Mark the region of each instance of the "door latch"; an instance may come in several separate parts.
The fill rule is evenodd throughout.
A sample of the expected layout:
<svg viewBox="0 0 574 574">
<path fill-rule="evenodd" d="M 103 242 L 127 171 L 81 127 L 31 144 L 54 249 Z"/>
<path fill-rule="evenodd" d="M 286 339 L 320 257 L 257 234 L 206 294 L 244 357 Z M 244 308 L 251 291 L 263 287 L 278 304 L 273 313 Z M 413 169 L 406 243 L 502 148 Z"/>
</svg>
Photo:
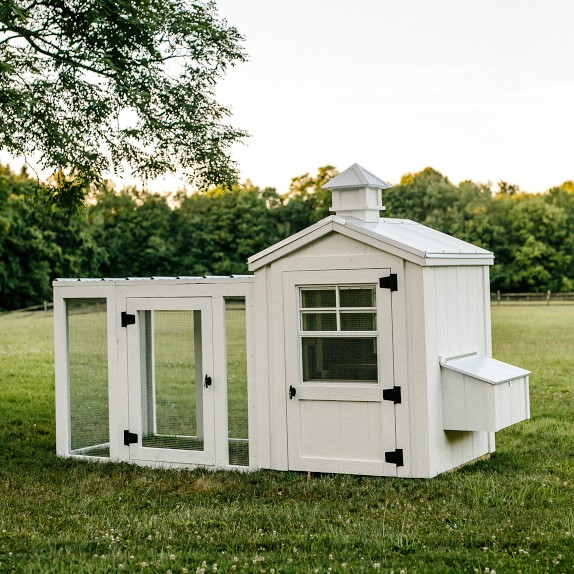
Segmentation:
<svg viewBox="0 0 574 574">
<path fill-rule="evenodd" d="M 204 385 L 206 389 L 212 385 L 212 379 L 210 376 L 206 375 L 205 374 Z"/>
<path fill-rule="evenodd" d="M 290 385 L 288 394 L 290 401 L 296 394 L 296 389 L 291 385 Z"/>
<path fill-rule="evenodd" d="M 124 445 L 129 446 L 130 444 L 137 443 L 138 441 L 138 435 L 135 433 L 133 433 L 128 430 L 124 430 Z"/>
</svg>

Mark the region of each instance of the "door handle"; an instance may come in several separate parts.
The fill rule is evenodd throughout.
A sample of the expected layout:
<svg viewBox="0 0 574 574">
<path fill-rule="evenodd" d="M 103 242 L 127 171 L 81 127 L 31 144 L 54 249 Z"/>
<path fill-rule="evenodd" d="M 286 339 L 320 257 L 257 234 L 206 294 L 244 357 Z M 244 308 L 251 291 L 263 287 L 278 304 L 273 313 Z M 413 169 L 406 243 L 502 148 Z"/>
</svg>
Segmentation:
<svg viewBox="0 0 574 574">
<path fill-rule="evenodd" d="M 206 389 L 212 385 L 212 379 L 210 376 L 206 375 L 205 376 L 204 383 Z"/>
<path fill-rule="evenodd" d="M 288 394 L 290 401 L 296 394 L 296 389 L 291 385 L 290 385 Z"/>
</svg>

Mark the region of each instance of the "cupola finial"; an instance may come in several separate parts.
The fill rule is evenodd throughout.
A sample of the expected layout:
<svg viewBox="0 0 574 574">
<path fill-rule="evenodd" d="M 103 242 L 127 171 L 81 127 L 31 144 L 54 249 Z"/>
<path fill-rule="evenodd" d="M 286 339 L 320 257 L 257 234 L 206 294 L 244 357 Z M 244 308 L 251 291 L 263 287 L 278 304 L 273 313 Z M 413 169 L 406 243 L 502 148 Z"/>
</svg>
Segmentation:
<svg viewBox="0 0 574 574">
<path fill-rule="evenodd" d="M 381 190 L 393 187 L 356 163 L 326 183 L 323 188 L 332 190 L 332 206 L 330 211 L 335 212 L 336 215 L 354 217 L 366 222 L 378 222 L 381 211 L 386 209 L 381 203 Z"/>
</svg>

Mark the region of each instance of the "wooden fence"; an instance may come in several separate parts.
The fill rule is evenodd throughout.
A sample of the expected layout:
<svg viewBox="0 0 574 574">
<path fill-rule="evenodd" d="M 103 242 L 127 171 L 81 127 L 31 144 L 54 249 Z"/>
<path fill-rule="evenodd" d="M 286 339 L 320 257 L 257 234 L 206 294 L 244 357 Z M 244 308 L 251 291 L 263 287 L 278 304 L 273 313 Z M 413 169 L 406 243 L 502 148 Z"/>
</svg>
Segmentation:
<svg viewBox="0 0 574 574">
<path fill-rule="evenodd" d="M 0 315 L 3 315 L 11 313 L 34 313 L 40 311 L 46 312 L 53 309 L 53 302 L 49 301 L 44 301 L 43 304 L 10 311 L 0 311 Z"/>
<path fill-rule="evenodd" d="M 495 305 L 524 305 L 528 304 L 547 305 L 570 305 L 574 304 L 574 292 L 558 292 L 554 293 L 550 291 L 537 293 L 502 293 L 498 291 L 491 293 L 491 302 Z"/>
<path fill-rule="evenodd" d="M 574 292 L 558 292 L 554 293 L 550 291 L 537 293 L 503 293 L 499 291 L 490 293 L 491 303 L 494 305 L 574 305 Z M 0 311 L 0 315 L 11 313 L 31 313 L 39 311 L 48 311 L 53 309 L 53 302 L 44 301 L 44 304 L 13 311 Z"/>
</svg>

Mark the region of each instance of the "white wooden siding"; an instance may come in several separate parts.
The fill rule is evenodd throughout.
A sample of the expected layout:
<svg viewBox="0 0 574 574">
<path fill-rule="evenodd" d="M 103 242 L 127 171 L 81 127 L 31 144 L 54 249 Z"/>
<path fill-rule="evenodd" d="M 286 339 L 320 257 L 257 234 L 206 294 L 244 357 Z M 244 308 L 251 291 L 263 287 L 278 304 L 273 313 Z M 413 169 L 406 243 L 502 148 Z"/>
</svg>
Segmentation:
<svg viewBox="0 0 574 574">
<path fill-rule="evenodd" d="M 257 302 L 254 308 L 254 344 L 257 351 L 255 357 L 255 366 L 254 395 L 251 399 L 257 414 L 255 433 L 257 440 L 257 455 L 258 465 L 262 468 L 271 468 L 271 447 L 270 440 L 271 432 L 270 427 L 271 423 L 270 416 L 270 388 L 269 381 L 272 369 L 270 353 L 271 341 L 270 327 L 272 318 L 268 296 L 269 289 L 268 284 L 271 274 L 270 267 L 261 267 L 255 274 L 254 289 L 254 298 Z"/>
<path fill-rule="evenodd" d="M 490 352 L 490 344 L 489 302 L 484 292 L 486 267 L 469 266 L 465 267 L 442 267 L 424 268 L 423 272 L 425 317 L 427 404 L 429 445 L 429 475 L 433 476 L 480 457 L 491 451 L 489 432 L 469 432 L 447 431 L 443 430 L 441 375 L 439 357 L 475 350 L 486 355 Z"/>
<path fill-rule="evenodd" d="M 296 345 L 297 341 L 285 341 L 286 321 L 292 321 L 290 332 L 297 332 L 297 312 L 288 317 L 284 316 L 283 303 L 286 296 L 283 283 L 283 274 L 295 271 L 329 271 L 363 269 L 391 269 L 402 274 L 403 262 L 401 258 L 381 251 L 365 243 L 337 233 L 330 233 L 311 242 L 269 265 L 259 268 L 255 273 L 255 280 L 257 356 L 256 366 L 257 408 L 259 414 L 257 434 L 259 445 L 259 467 L 283 470 L 288 467 L 287 412 L 286 371 L 285 359 L 286 345 Z M 388 474 L 388 463 L 384 462 L 384 456 L 377 461 L 369 459 L 353 463 L 342 460 L 337 469 L 326 460 L 316 459 L 316 466 L 311 466 L 308 470 L 331 472 L 351 472 L 369 474 Z M 333 403 L 324 409 L 338 408 L 344 420 L 351 420 L 350 412 L 367 409 L 371 420 L 373 406 L 364 401 L 351 401 L 354 406 L 345 405 L 343 413 L 337 405 L 339 401 L 319 401 L 320 405 Z M 404 420 L 399 424 L 408 442 L 408 413 L 404 407 L 401 411 Z M 404 328 L 398 340 L 397 350 L 404 350 Z M 394 360 L 404 365 L 407 359 L 403 356 Z M 369 444 L 376 445 L 375 438 L 370 438 Z M 262 351 L 267 348 L 266 357 Z M 401 372 L 407 372 L 404 366 Z"/>
<path fill-rule="evenodd" d="M 382 411 L 380 402 L 314 401 L 302 401 L 301 405 L 300 450 L 302 458 L 315 458 L 332 459 L 340 461 L 356 460 L 383 463 L 385 450 L 383 444 Z"/>
<path fill-rule="evenodd" d="M 442 375 L 443 409 L 443 425 L 445 429 L 473 431 L 484 430 L 495 432 L 516 423 L 528 419 L 530 415 L 529 402 L 529 390 L 528 377 L 523 377 L 513 380 L 493 385 L 475 378 L 443 368 Z"/>
<path fill-rule="evenodd" d="M 410 459 L 410 477 L 428 477 L 430 472 L 429 449 L 429 405 L 427 383 L 427 358 L 425 334 L 425 298 L 423 280 L 423 269 L 417 265 L 406 261 L 404 267 L 405 315 L 405 323 L 403 328 L 406 333 L 406 363 L 408 367 L 406 388 L 402 393 L 408 397 L 408 410 L 406 414 L 409 422 L 409 443 L 404 446 L 403 450 L 408 452 Z"/>
</svg>

